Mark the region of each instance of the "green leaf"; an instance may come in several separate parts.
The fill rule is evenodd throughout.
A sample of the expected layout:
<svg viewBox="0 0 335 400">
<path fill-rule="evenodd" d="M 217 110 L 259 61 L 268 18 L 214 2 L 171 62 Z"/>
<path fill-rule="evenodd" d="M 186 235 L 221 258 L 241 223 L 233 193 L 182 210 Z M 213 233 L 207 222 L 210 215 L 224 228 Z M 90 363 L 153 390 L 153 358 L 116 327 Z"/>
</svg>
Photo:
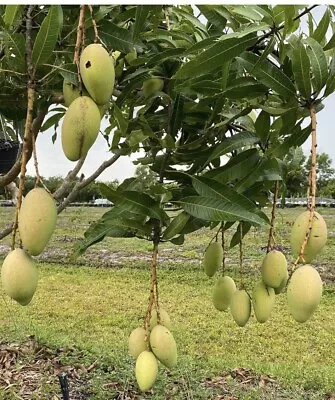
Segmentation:
<svg viewBox="0 0 335 400">
<path fill-rule="evenodd" d="M 303 44 L 300 41 L 297 47 L 293 50 L 291 59 L 292 61 L 292 67 L 297 87 L 300 93 L 305 99 L 309 99 L 311 95 L 311 89 L 310 66 L 310 60 L 308 56 L 307 52 Z"/>
<path fill-rule="evenodd" d="M 114 50 L 118 50 L 127 53 L 131 52 L 134 48 L 138 51 L 142 51 L 143 44 L 137 39 L 135 41 L 132 34 L 129 30 L 122 28 L 110 21 L 106 19 L 104 19 L 99 28 L 99 35 L 102 40 L 110 47 Z"/>
<path fill-rule="evenodd" d="M 334 73 L 330 75 L 329 76 L 327 80 L 326 85 L 326 86 L 324 94 L 325 98 L 326 97 L 333 93 L 335 90 L 335 73 Z"/>
<path fill-rule="evenodd" d="M 169 240 L 171 239 L 182 231 L 188 221 L 190 217 L 191 216 L 184 212 L 182 212 L 176 216 L 170 223 L 163 233 L 162 239 L 165 240 Z"/>
<path fill-rule="evenodd" d="M 256 224 L 264 225 L 264 220 L 262 219 L 256 214 L 243 210 L 238 206 L 233 203 L 221 201 L 215 198 L 211 198 L 200 196 L 191 196 L 184 198 L 180 201 L 181 205 L 186 212 L 198 218 L 213 222 L 220 221 L 235 221 L 244 220 Z"/>
<path fill-rule="evenodd" d="M 266 112 L 263 109 L 258 116 L 255 122 L 255 128 L 257 136 L 258 136 L 264 144 L 267 140 L 269 135 L 270 125 L 270 115 Z"/>
<path fill-rule="evenodd" d="M 54 68 L 59 71 L 59 74 L 66 80 L 67 80 L 73 84 L 73 85 L 78 86 L 79 82 L 78 81 L 78 74 L 77 67 L 75 64 L 71 63 L 72 64 L 65 64 L 61 66 L 54 65 L 53 68 Z"/>
<path fill-rule="evenodd" d="M 329 26 L 330 20 L 330 13 L 328 9 L 327 8 L 323 16 L 314 32 L 312 36 L 317 42 L 322 43 L 322 42 L 325 38 Z"/>
<path fill-rule="evenodd" d="M 243 5 L 241 5 L 236 6 L 231 6 L 230 9 L 232 12 L 240 15 L 247 18 L 247 19 L 256 21 L 260 21 L 263 19 L 263 15 L 262 15 L 256 11 L 255 11 L 253 7 L 249 5 L 245 6 Z"/>
<path fill-rule="evenodd" d="M 226 164 L 221 167 L 211 170 L 205 174 L 205 176 L 216 180 L 222 183 L 235 182 L 233 181 L 239 180 L 245 177 L 247 171 L 252 171 L 255 167 L 259 161 L 260 157 L 259 153 L 257 149 L 249 149 L 239 153 L 235 156 L 230 158 Z"/>
<path fill-rule="evenodd" d="M 290 136 L 286 138 L 285 139 L 282 143 L 277 146 L 271 151 L 271 155 L 275 157 L 282 158 L 289 152 L 290 148 L 294 147 L 298 147 L 305 143 L 309 136 L 311 132 L 311 125 L 308 126 L 302 130 L 300 126 L 300 124 L 298 124 L 293 130 Z"/>
<path fill-rule="evenodd" d="M 173 108 L 169 130 L 169 134 L 174 138 L 176 138 L 178 134 L 180 127 L 181 129 L 183 119 L 183 115 L 184 99 L 182 95 L 178 94 L 177 94 L 175 99 L 173 103 Z"/>
<path fill-rule="evenodd" d="M 200 76 L 212 71 L 217 68 L 222 66 L 222 64 L 236 57 L 247 48 L 254 44 L 257 39 L 254 35 L 247 36 L 240 38 L 231 38 L 230 35 L 226 35 L 225 38 L 216 43 L 206 50 L 201 53 L 193 59 L 182 66 L 175 75 L 175 79 L 182 79 L 184 78 Z"/>
<path fill-rule="evenodd" d="M 307 38 L 305 41 L 309 47 L 307 50 L 311 65 L 313 76 L 313 86 L 316 91 L 320 91 L 326 83 L 328 77 L 328 73 L 327 60 L 321 45 L 316 41 L 312 38 Z"/>
<path fill-rule="evenodd" d="M 244 237 L 249 231 L 250 230 L 252 225 L 250 223 L 246 222 L 240 222 L 237 227 L 236 231 L 232 237 L 229 247 L 232 248 L 237 245 L 241 242 L 241 224 L 242 226 L 242 240 Z"/>
<path fill-rule="evenodd" d="M 296 91 L 292 82 L 286 74 L 276 66 L 268 61 L 269 60 L 264 60 L 261 65 L 259 63 L 257 69 L 253 68 L 257 65 L 260 57 L 252 53 L 248 52 L 244 52 L 238 59 L 244 68 L 264 85 L 270 88 L 285 98 L 289 98 L 296 95 Z"/>
<path fill-rule="evenodd" d="M 254 134 L 250 132 L 244 131 L 234 135 L 231 137 L 224 138 L 221 143 L 215 146 L 211 154 L 207 160 L 206 164 L 210 163 L 213 159 L 217 158 L 234 150 L 237 150 L 243 147 L 255 144 L 259 141 L 259 138 Z"/>
<path fill-rule="evenodd" d="M 125 191 L 121 193 L 113 190 L 104 184 L 100 184 L 100 190 L 103 195 L 109 200 L 116 204 L 120 208 L 136 214 L 157 219 L 163 222 L 169 221 L 169 217 L 167 215 L 157 202 L 148 195 L 144 193 L 140 193 L 135 191 Z"/>
<path fill-rule="evenodd" d="M 61 5 L 51 5 L 47 15 L 44 19 L 38 32 L 35 40 L 32 52 L 32 62 L 35 68 L 39 65 L 46 63 L 53 53 L 56 45 L 57 39 L 61 30 L 63 21 L 63 13 Z"/>
<path fill-rule="evenodd" d="M 209 5 L 205 4 L 207 5 L 199 5 L 197 6 L 200 11 L 210 23 L 214 25 L 214 26 L 222 31 L 225 27 L 227 22 L 227 19 L 221 15 L 216 11 L 216 5 Z"/>
<path fill-rule="evenodd" d="M 20 22 L 22 14 L 24 10 L 24 5 L 6 5 L 5 12 L 3 18 L 5 25 L 7 25 L 11 27 L 15 27 Z"/>
<path fill-rule="evenodd" d="M 53 115 L 44 122 L 42 127 L 41 127 L 40 131 L 43 132 L 59 123 L 60 119 L 64 116 L 65 112 L 65 108 L 64 111 Z"/>
<path fill-rule="evenodd" d="M 136 40 L 139 36 L 142 30 L 145 25 L 148 14 L 151 8 L 151 6 L 145 5 L 136 5 L 135 23 L 133 27 L 133 32 L 132 37 L 133 41 Z"/>
<path fill-rule="evenodd" d="M 23 33 L 10 33 L 8 31 L 5 37 L 6 39 L 6 44 L 8 48 L 8 53 L 13 54 L 15 57 L 10 56 L 8 60 L 9 64 L 14 63 L 15 69 L 19 72 L 26 72 L 25 47 L 25 39 Z"/>
<path fill-rule="evenodd" d="M 186 50 L 186 54 L 189 55 L 203 50 L 208 48 L 218 41 L 217 40 L 222 36 L 220 35 L 213 35 L 198 42 Z"/>
<path fill-rule="evenodd" d="M 335 33 L 334 33 L 328 43 L 324 46 L 323 50 L 326 51 L 334 48 L 335 46 Z"/>
<path fill-rule="evenodd" d="M 118 107 L 115 102 L 113 105 L 113 115 L 116 121 L 118 127 L 123 137 L 126 137 L 128 126 L 128 122 L 124 117 L 119 107 Z"/>
<path fill-rule="evenodd" d="M 254 98 L 263 95 L 268 91 L 267 87 L 258 82 L 251 77 L 240 77 L 234 80 L 232 84 L 231 82 L 226 89 L 222 94 L 227 98 L 239 100 L 239 99 L 250 98 Z"/>
<path fill-rule="evenodd" d="M 227 185 L 222 184 L 215 180 L 204 177 L 193 177 L 192 182 L 194 188 L 200 196 L 219 199 L 225 202 L 230 202 L 234 203 L 242 209 L 249 211 L 255 211 L 256 207 L 254 203 L 247 198 L 241 194 L 236 192 L 234 189 Z"/>
<path fill-rule="evenodd" d="M 174 59 L 179 56 L 183 56 L 185 52 L 185 48 L 173 48 L 161 52 L 157 54 L 150 58 L 146 66 L 150 66 L 157 65 L 169 59 Z"/>
</svg>

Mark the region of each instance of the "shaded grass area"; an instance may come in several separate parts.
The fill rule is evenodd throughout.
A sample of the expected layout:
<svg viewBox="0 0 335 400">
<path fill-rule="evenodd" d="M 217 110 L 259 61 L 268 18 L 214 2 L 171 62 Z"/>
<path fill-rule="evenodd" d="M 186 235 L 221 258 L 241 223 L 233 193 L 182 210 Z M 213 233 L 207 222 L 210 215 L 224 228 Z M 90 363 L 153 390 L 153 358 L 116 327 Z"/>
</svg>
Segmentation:
<svg viewBox="0 0 335 400">
<path fill-rule="evenodd" d="M 222 398 L 265 399 L 322 399 L 335 390 L 335 287 L 332 279 L 334 267 L 333 229 L 335 225 L 335 211 L 324 209 L 330 233 L 327 249 L 316 261 L 326 283 L 321 304 L 311 320 L 304 324 L 295 323 L 289 315 L 284 294 L 277 296 L 275 309 L 269 321 L 258 325 L 253 317 L 244 329 L 237 327 L 229 313 L 216 311 L 211 303 L 211 293 L 215 280 L 204 276 L 200 263 L 202 253 L 213 233 L 207 230 L 192 234 L 182 247 L 163 244 L 159 269 L 160 301 L 173 320 L 173 332 L 178 345 L 179 361 L 176 369 L 167 372 L 161 365 L 158 382 L 152 393 L 143 396 L 138 393 L 133 372 L 134 362 L 127 353 L 127 339 L 132 329 L 142 324 L 149 292 L 149 275 L 150 243 L 133 239 L 129 240 L 109 238 L 90 249 L 89 266 L 68 264 L 62 255 L 73 247 L 73 240 L 81 235 L 90 221 L 98 217 L 106 210 L 94 209 L 70 209 L 59 218 L 56 232 L 46 252 L 53 250 L 53 263 L 39 262 L 40 278 L 38 289 L 29 307 L 20 307 L 1 293 L 0 322 L 0 342 L 24 342 L 28 335 L 34 335 L 36 341 L 55 349 L 71 347 L 71 351 L 60 352 L 60 360 L 65 365 L 90 365 L 98 359 L 98 366 L 88 374 L 84 374 L 86 398 L 92 399 L 133 398 L 158 399 L 218 399 Z M 245 242 L 246 284 L 249 289 L 259 277 L 259 265 L 264 252 L 262 248 L 266 243 L 266 230 L 254 230 Z M 286 210 L 277 217 L 277 243 L 287 247 L 290 225 L 300 210 Z M 42 387 L 36 396 L 27 398 L 51 399 L 51 394 L 60 396 L 58 381 L 54 379 L 52 384 L 41 381 Z M 227 273 L 239 282 L 237 250 L 233 249 L 228 255 Z M 13 400 L 19 387 L 4 391 L 0 384 L 0 399 Z M 237 368 L 254 377 L 241 384 L 233 372 Z M 121 263 L 117 263 L 117 257 L 104 263 L 106 252 L 124 256 Z M 274 381 L 260 378 L 264 375 L 272 377 Z M 6 212 L 2 220 L 11 217 Z M 84 257 L 79 262 L 85 263 Z"/>
</svg>

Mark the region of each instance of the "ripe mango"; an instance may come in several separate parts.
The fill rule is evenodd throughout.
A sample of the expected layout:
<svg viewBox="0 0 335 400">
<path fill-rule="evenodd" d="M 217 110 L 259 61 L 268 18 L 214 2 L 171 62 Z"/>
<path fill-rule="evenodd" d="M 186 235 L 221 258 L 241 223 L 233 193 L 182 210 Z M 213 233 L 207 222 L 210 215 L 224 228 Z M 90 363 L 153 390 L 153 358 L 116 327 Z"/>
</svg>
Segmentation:
<svg viewBox="0 0 335 400">
<path fill-rule="evenodd" d="M 207 248 L 205 252 L 204 259 L 204 270 L 207 276 L 212 277 L 216 272 L 220 265 L 222 264 L 223 252 L 222 245 L 217 242 L 212 242 Z"/>
<path fill-rule="evenodd" d="M 2 286 L 7 295 L 18 302 L 20 304 L 24 306 L 29 304 L 36 290 L 38 282 L 38 271 L 35 264 L 30 256 L 22 249 L 18 248 L 10 252 L 5 259 L 2 266 L 1 273 Z"/>
<path fill-rule="evenodd" d="M 286 270 L 286 274 L 281 283 L 279 287 L 275 288 L 274 289 L 276 295 L 282 293 L 284 290 L 286 286 L 288 279 L 289 275 L 288 274 L 288 270 Z"/>
<path fill-rule="evenodd" d="M 164 86 L 164 82 L 162 79 L 158 78 L 149 78 L 143 82 L 142 89 L 142 96 L 146 98 L 153 95 L 158 92 L 163 90 Z"/>
<path fill-rule="evenodd" d="M 139 387 L 142 392 L 146 392 L 152 388 L 157 378 L 158 372 L 158 363 L 156 358 L 152 352 L 145 350 L 139 355 L 136 362 L 135 371 L 136 379 Z"/>
<path fill-rule="evenodd" d="M 172 328 L 172 326 L 169 314 L 168 315 L 167 311 L 160 307 L 159 309 L 160 313 L 160 324 L 164 326 L 169 330 L 173 329 Z M 150 321 L 150 329 L 152 330 L 157 324 L 157 312 L 155 308 L 154 310 L 152 310 Z"/>
<path fill-rule="evenodd" d="M 273 250 L 266 254 L 263 260 L 261 268 L 262 279 L 266 286 L 274 288 L 278 288 L 282 283 L 287 275 L 287 262 L 285 256 L 281 251 Z"/>
<path fill-rule="evenodd" d="M 153 352 L 157 359 L 167 367 L 171 368 L 175 366 L 177 362 L 177 348 L 175 340 L 171 332 L 167 328 L 162 325 L 158 324 L 152 330 L 150 336 L 150 345 Z"/>
<path fill-rule="evenodd" d="M 315 212 L 314 217 L 312 223 L 312 227 L 308 241 L 305 248 L 303 257 L 306 263 L 311 262 L 322 250 L 326 243 L 327 239 L 327 226 L 325 221 L 319 213 Z M 299 215 L 295 221 L 291 231 L 291 247 L 293 255 L 296 257 L 299 255 L 300 249 L 305 237 L 308 225 L 310 213 L 309 211 L 305 211 Z"/>
<path fill-rule="evenodd" d="M 246 291 L 242 289 L 243 290 L 236 290 L 232 297 L 230 305 L 230 310 L 234 320 L 239 327 L 244 327 L 248 321 L 250 317 L 251 311 L 251 302 L 249 297 Z"/>
<path fill-rule="evenodd" d="M 95 141 L 99 131 L 101 118 L 99 108 L 90 97 L 84 96 L 80 96 L 71 103 L 65 114 L 62 126 L 62 145 L 65 156 L 72 161 L 77 161 L 83 156 L 85 156 Z"/>
<path fill-rule="evenodd" d="M 220 311 L 223 311 L 228 309 L 230 305 L 232 296 L 236 290 L 236 286 L 234 281 L 230 276 L 219 277 L 214 287 L 212 297 L 213 304 L 216 309 Z"/>
<path fill-rule="evenodd" d="M 129 353 L 136 359 L 141 353 L 147 349 L 147 344 L 145 340 L 146 332 L 144 328 L 143 327 L 139 327 L 135 329 L 134 329 L 131 333 L 128 340 L 128 345 Z"/>
<path fill-rule="evenodd" d="M 113 92 L 115 79 L 114 62 L 105 49 L 99 44 L 89 44 L 83 51 L 80 58 L 80 74 L 85 87 L 92 98 L 98 105 L 103 105 L 109 102 Z"/>
<path fill-rule="evenodd" d="M 65 79 L 64 78 L 63 85 L 63 89 L 64 105 L 67 107 L 69 107 L 73 100 L 74 100 L 80 96 L 80 92 L 78 87 L 74 85 L 69 81 Z"/>
<path fill-rule="evenodd" d="M 29 191 L 22 203 L 19 213 L 18 224 L 20 236 L 24 248 L 33 256 L 39 255 L 44 249 L 49 241 L 55 228 L 57 216 L 57 210 L 56 203 L 52 196 L 43 188 L 38 187 Z"/>
<path fill-rule="evenodd" d="M 275 292 L 273 288 L 267 287 L 263 281 L 259 281 L 261 282 L 257 282 L 253 289 L 252 294 L 252 301 L 253 307 L 255 314 L 255 316 L 258 322 L 263 323 L 267 321 L 273 309 L 275 302 Z"/>
<path fill-rule="evenodd" d="M 287 298 L 289 310 L 294 319 L 298 322 L 302 323 L 308 320 L 312 315 L 316 309 L 321 299 L 322 293 L 322 281 L 318 272 L 312 265 L 305 265 L 300 267 L 293 273 L 288 285 L 287 292 Z"/>
</svg>

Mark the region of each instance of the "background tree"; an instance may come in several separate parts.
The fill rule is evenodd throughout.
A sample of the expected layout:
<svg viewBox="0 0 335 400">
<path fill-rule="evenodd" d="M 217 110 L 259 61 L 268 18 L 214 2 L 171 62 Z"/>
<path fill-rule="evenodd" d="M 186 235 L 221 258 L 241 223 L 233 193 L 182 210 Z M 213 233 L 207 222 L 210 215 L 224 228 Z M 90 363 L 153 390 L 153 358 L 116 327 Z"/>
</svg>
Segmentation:
<svg viewBox="0 0 335 400">
<path fill-rule="evenodd" d="M 324 153 L 317 154 L 317 171 L 316 169 L 317 177 L 317 187 L 319 192 L 321 193 L 331 180 L 335 179 L 334 178 L 335 169 L 332 166 L 332 161 L 330 157 L 327 153 L 323 152 Z M 311 161 L 311 156 L 309 156 L 306 163 L 305 167 L 306 171 L 306 175 L 310 171 L 312 162 Z"/>
</svg>

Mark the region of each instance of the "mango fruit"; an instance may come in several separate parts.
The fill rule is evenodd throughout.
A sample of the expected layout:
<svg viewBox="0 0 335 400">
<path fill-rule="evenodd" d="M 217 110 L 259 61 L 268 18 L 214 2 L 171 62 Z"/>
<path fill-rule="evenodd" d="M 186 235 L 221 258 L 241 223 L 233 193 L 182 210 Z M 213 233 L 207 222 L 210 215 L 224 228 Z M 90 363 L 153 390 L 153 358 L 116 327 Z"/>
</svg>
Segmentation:
<svg viewBox="0 0 335 400">
<path fill-rule="evenodd" d="M 61 136 L 62 142 L 62 146 L 65 156 L 72 161 L 77 161 L 83 156 L 85 156 L 97 138 L 100 126 L 101 117 L 99 108 L 91 98 L 86 96 L 80 96 L 71 103 L 65 114 L 62 126 L 62 131 Z"/>
<path fill-rule="evenodd" d="M 302 266 L 295 270 L 295 271 L 292 275 L 287 288 L 287 295 L 288 307 L 291 314 L 296 321 L 302 323 L 308 320 L 312 315 L 320 303 L 323 288 L 320 276 L 316 269 L 312 266 L 307 264 Z"/>
<path fill-rule="evenodd" d="M 234 280 L 228 276 L 218 278 L 213 290 L 212 297 L 212 301 L 215 308 L 220 311 L 223 311 L 228 309 L 230 305 L 232 297 L 236 290 L 236 286 Z"/>
<path fill-rule="evenodd" d="M 258 322 L 263 323 L 267 321 L 273 309 L 275 302 L 275 290 L 271 287 L 267 287 L 263 281 L 258 281 L 254 287 L 252 293 L 252 302 L 255 315 Z"/>
<path fill-rule="evenodd" d="M 164 87 L 164 82 L 162 79 L 153 77 L 148 79 L 143 82 L 142 89 L 142 96 L 146 98 L 151 96 L 158 92 L 162 91 Z"/>
<path fill-rule="evenodd" d="M 38 271 L 35 264 L 32 259 L 23 249 L 17 248 L 9 253 L 6 257 L 2 265 L 1 272 L 1 279 L 3 288 L 6 294 L 23 306 L 28 305 L 32 299 L 37 287 L 38 281 Z"/>
<path fill-rule="evenodd" d="M 25 198 L 24 198 L 19 212 L 18 223 L 18 227 L 23 246 L 29 253 L 29 254 L 34 256 L 38 255 L 43 251 L 50 239 L 55 228 L 57 217 L 57 209 L 55 199 L 43 188 L 38 187 L 29 191 Z"/>
<path fill-rule="evenodd" d="M 137 382 L 139 387 L 142 392 L 146 392 L 152 388 L 157 378 L 158 372 L 158 363 L 156 358 L 152 352 L 145 350 L 138 356 L 136 363 L 135 370 L 135 374 Z"/>
<path fill-rule="evenodd" d="M 150 345 L 153 352 L 159 361 L 167 367 L 170 368 L 174 367 L 177 363 L 177 348 L 175 340 L 172 334 L 165 326 L 158 324 L 152 330 L 150 336 Z"/>
<path fill-rule="evenodd" d="M 240 290 L 236 290 L 233 295 L 231 301 L 230 306 L 230 310 L 234 320 L 238 326 L 243 327 L 247 324 L 251 314 L 251 302 L 247 292 L 243 289 Z"/>
<path fill-rule="evenodd" d="M 322 250 L 326 243 L 327 239 L 327 226 L 325 221 L 319 213 L 315 212 L 312 223 L 312 227 L 308 241 L 305 248 L 303 256 L 306 263 L 311 262 Z M 293 255 L 296 257 L 298 256 L 307 231 L 310 211 L 303 211 L 296 219 L 292 228 L 290 242 L 291 240 L 291 247 Z"/>
<path fill-rule="evenodd" d="M 144 328 L 143 327 L 139 327 L 135 329 L 131 332 L 131 333 L 128 340 L 128 347 L 130 355 L 131 355 L 136 359 L 141 353 L 147 349 L 147 344 L 145 340 L 146 332 Z"/>
<path fill-rule="evenodd" d="M 160 324 L 164 326 L 169 330 L 171 331 L 172 327 L 170 317 L 166 310 L 160 307 L 159 309 L 160 313 Z M 155 308 L 154 310 L 152 310 L 150 321 L 150 329 L 152 330 L 157 324 L 157 312 Z"/>
<path fill-rule="evenodd" d="M 286 274 L 279 287 L 275 288 L 274 289 L 276 295 L 277 295 L 283 292 L 286 286 L 288 279 L 289 275 L 288 274 L 288 270 L 286 270 Z"/>
<path fill-rule="evenodd" d="M 207 248 L 205 252 L 203 265 L 204 263 L 204 270 L 207 276 L 212 277 L 216 272 L 222 263 L 223 254 L 223 250 L 221 244 L 217 242 L 212 242 Z"/>
<path fill-rule="evenodd" d="M 109 102 L 113 92 L 115 79 L 114 62 L 102 45 L 98 44 L 89 44 L 83 51 L 80 57 L 80 74 L 85 87 L 92 98 L 98 105 L 103 105 Z"/>
<path fill-rule="evenodd" d="M 283 281 L 287 280 L 287 262 L 285 256 L 281 251 L 273 250 L 266 254 L 263 260 L 261 268 L 261 272 L 263 281 L 265 285 L 274 288 L 279 288 L 283 283 Z"/>
<path fill-rule="evenodd" d="M 67 107 L 69 107 L 72 102 L 81 95 L 78 87 L 74 85 L 69 81 L 65 79 L 64 78 L 63 85 L 63 89 L 64 105 Z"/>
</svg>

